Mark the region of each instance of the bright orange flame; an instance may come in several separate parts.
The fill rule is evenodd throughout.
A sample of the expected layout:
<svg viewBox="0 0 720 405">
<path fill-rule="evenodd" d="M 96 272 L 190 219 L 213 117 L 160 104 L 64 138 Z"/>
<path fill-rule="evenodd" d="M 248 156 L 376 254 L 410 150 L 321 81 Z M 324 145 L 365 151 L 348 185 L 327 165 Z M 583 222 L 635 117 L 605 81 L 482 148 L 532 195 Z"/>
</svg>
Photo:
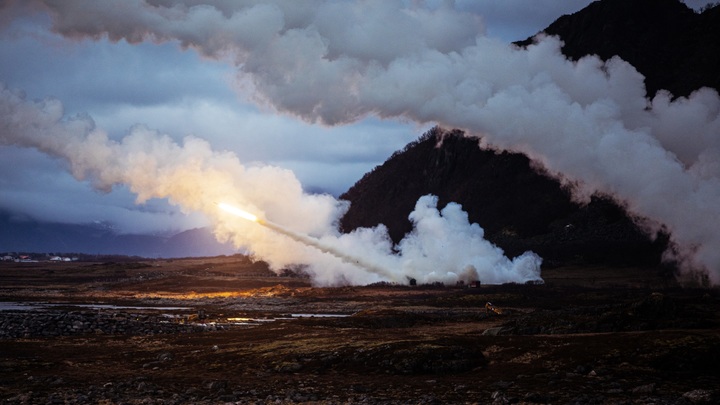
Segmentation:
<svg viewBox="0 0 720 405">
<path fill-rule="evenodd" d="M 258 222 L 258 217 L 248 212 L 241 209 L 225 203 L 218 203 L 218 207 L 229 213 L 233 214 L 237 216 L 254 222 Z"/>
</svg>

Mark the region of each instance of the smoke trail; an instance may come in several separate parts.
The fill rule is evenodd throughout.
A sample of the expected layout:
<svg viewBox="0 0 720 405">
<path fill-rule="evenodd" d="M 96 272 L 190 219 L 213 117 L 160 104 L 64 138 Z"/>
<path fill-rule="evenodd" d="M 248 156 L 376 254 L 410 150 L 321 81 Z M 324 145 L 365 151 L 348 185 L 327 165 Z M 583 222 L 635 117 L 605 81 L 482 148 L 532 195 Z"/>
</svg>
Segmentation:
<svg viewBox="0 0 720 405">
<path fill-rule="evenodd" d="M 258 224 L 288 237 L 295 241 L 315 248 L 321 251 L 332 255 L 347 263 L 359 266 L 368 271 L 377 274 L 390 281 L 396 282 L 400 281 L 394 273 L 389 270 L 368 262 L 363 258 L 351 256 L 333 247 L 323 243 L 319 240 L 293 231 L 271 221 L 260 219 L 253 215 L 242 210 L 224 203 L 217 204 L 222 209 L 235 215 Z"/>
<path fill-rule="evenodd" d="M 51 14 L 55 31 L 68 37 L 124 39 L 132 43 L 143 41 L 177 41 L 211 58 L 234 58 L 244 92 L 250 90 L 258 101 L 311 122 L 334 124 L 346 123 L 372 114 L 456 127 L 481 137 L 486 147 L 523 152 L 537 164 L 574 188 L 576 199 L 585 200 L 595 192 L 612 195 L 634 215 L 650 219 L 644 223 L 651 234 L 664 226 L 680 250 L 674 253 L 686 268 L 706 271 L 713 283 L 720 284 L 720 204 L 720 102 L 717 92 L 705 88 L 686 98 L 675 99 L 663 91 L 651 100 L 646 100 L 642 76 L 630 65 L 617 58 L 604 62 L 592 55 L 575 62 L 563 58 L 557 38 L 541 38 L 526 49 L 518 49 L 482 36 L 483 29 L 479 17 L 456 11 L 449 2 L 430 10 L 419 3 L 380 1 L 352 2 L 318 1 L 300 5 L 295 2 L 220 2 L 212 4 L 191 0 L 180 2 L 162 0 L 125 2 L 112 9 L 98 2 L 45 0 L 33 4 Z"/>
</svg>

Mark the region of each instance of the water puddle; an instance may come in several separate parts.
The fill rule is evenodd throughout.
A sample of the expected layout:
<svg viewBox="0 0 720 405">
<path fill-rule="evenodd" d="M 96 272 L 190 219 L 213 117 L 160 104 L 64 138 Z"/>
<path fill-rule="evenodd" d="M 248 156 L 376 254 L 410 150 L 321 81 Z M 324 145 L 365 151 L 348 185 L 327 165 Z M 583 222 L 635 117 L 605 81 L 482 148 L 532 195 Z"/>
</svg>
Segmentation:
<svg viewBox="0 0 720 405">
<path fill-rule="evenodd" d="M 48 311 L 88 309 L 92 310 L 113 311 L 176 311 L 172 313 L 160 313 L 161 323 L 179 323 L 190 324 L 208 327 L 241 326 L 257 326 L 267 323 L 284 320 L 293 320 L 307 318 L 339 318 L 351 316 L 347 314 L 323 313 L 300 313 L 282 314 L 259 317 L 245 316 L 222 316 L 216 317 L 211 314 L 206 314 L 204 310 L 190 307 L 172 307 L 168 306 L 162 307 L 103 304 L 90 303 L 86 304 L 74 303 L 13 302 L 0 302 L 0 312 L 7 311 L 19 312 L 30 311 Z"/>
<path fill-rule="evenodd" d="M 0 301 L 0 312 L 22 312 L 39 311 L 48 312 L 88 310 L 95 310 L 104 312 L 121 311 L 141 311 L 145 313 L 153 313 L 159 316 L 153 322 L 190 324 L 210 328 L 220 328 L 228 326 L 251 327 L 257 326 L 278 321 L 308 318 L 344 318 L 352 315 L 327 313 L 289 313 L 275 315 L 253 316 L 241 313 L 235 316 L 229 315 L 214 316 L 210 314 L 206 314 L 204 310 L 191 307 L 157 307 L 137 305 L 122 305 L 87 303 L 89 304 L 73 303 L 25 302 Z M 172 311 L 172 313 L 163 313 L 163 311 Z"/>
<path fill-rule="evenodd" d="M 333 314 L 311 313 L 298 313 L 296 314 L 291 314 L 292 319 L 293 318 L 326 318 L 343 317 L 347 317 L 351 315 L 343 314 Z"/>
<path fill-rule="evenodd" d="M 43 308 L 36 303 L 12 302 L 0 302 L 0 311 L 31 311 Z"/>
<path fill-rule="evenodd" d="M 264 323 L 268 323 L 283 320 L 290 320 L 304 318 L 341 318 L 351 316 L 346 314 L 334 314 L 312 313 L 295 313 L 288 316 L 269 317 L 267 318 L 241 317 L 230 317 L 226 318 L 228 323 L 236 325 L 256 326 Z"/>
</svg>

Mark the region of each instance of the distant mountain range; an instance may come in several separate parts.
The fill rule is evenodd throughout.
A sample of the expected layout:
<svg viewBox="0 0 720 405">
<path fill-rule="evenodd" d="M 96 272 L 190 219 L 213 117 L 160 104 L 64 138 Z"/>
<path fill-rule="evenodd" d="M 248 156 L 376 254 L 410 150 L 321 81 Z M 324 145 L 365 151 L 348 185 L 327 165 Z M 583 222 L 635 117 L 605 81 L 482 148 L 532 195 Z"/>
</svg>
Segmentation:
<svg viewBox="0 0 720 405">
<path fill-rule="evenodd" d="M 513 256 L 530 249 L 541 255 L 547 264 L 572 262 L 658 265 L 668 242 L 667 234 L 652 240 L 637 227 L 621 207 L 609 200 L 597 197 L 584 207 L 573 202 L 557 181 L 534 171 L 525 155 L 481 150 L 476 139 L 465 138 L 462 133 L 435 128 L 367 174 L 340 198 L 351 201 L 351 207 L 341 221 L 343 231 L 348 232 L 356 228 L 386 224 L 393 240 L 398 241 L 412 227 L 408 217 L 419 197 L 426 194 L 438 195 L 440 208 L 452 201 L 462 205 L 470 220 L 484 228 L 486 237 Z M 562 50 L 566 56 L 576 59 L 593 53 L 606 60 L 616 55 L 635 66 L 645 77 L 648 96 L 666 88 L 677 96 L 684 96 L 701 87 L 711 87 L 720 90 L 720 5 L 698 14 L 677 0 L 604 0 L 595 2 L 575 14 L 562 16 L 543 32 L 558 36 L 565 42 Z M 515 44 L 525 46 L 533 42 L 530 38 Z"/>
<path fill-rule="evenodd" d="M 217 242 L 209 228 L 192 229 L 169 236 L 120 234 L 104 224 L 68 224 L 43 222 L 27 219 L 20 220 L 6 212 L 0 212 L 0 253 L 13 252 L 77 253 L 107 255 L 118 255 L 139 256 L 149 258 L 191 257 L 226 255 L 237 253 L 231 245 Z"/>
</svg>

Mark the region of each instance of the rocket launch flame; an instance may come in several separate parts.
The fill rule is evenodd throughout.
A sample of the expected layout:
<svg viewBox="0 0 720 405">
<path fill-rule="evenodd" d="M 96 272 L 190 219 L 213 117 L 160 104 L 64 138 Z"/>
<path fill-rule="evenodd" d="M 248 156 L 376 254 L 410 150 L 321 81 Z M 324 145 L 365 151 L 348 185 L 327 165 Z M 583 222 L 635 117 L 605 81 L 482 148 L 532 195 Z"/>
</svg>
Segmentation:
<svg viewBox="0 0 720 405">
<path fill-rule="evenodd" d="M 317 249 L 322 252 L 329 254 L 337 258 L 346 263 L 354 265 L 381 276 L 391 281 L 401 281 L 396 274 L 378 265 L 369 262 L 361 258 L 347 254 L 330 245 L 308 235 L 305 235 L 295 232 L 280 225 L 267 220 L 258 218 L 257 216 L 232 205 L 225 203 L 217 203 L 218 207 L 223 210 L 234 215 L 258 224 L 286 236 L 295 241 Z"/>
<path fill-rule="evenodd" d="M 218 207 L 223 210 L 234 215 L 254 222 L 258 222 L 258 217 L 248 212 L 241 209 L 225 203 L 217 203 Z"/>
</svg>

